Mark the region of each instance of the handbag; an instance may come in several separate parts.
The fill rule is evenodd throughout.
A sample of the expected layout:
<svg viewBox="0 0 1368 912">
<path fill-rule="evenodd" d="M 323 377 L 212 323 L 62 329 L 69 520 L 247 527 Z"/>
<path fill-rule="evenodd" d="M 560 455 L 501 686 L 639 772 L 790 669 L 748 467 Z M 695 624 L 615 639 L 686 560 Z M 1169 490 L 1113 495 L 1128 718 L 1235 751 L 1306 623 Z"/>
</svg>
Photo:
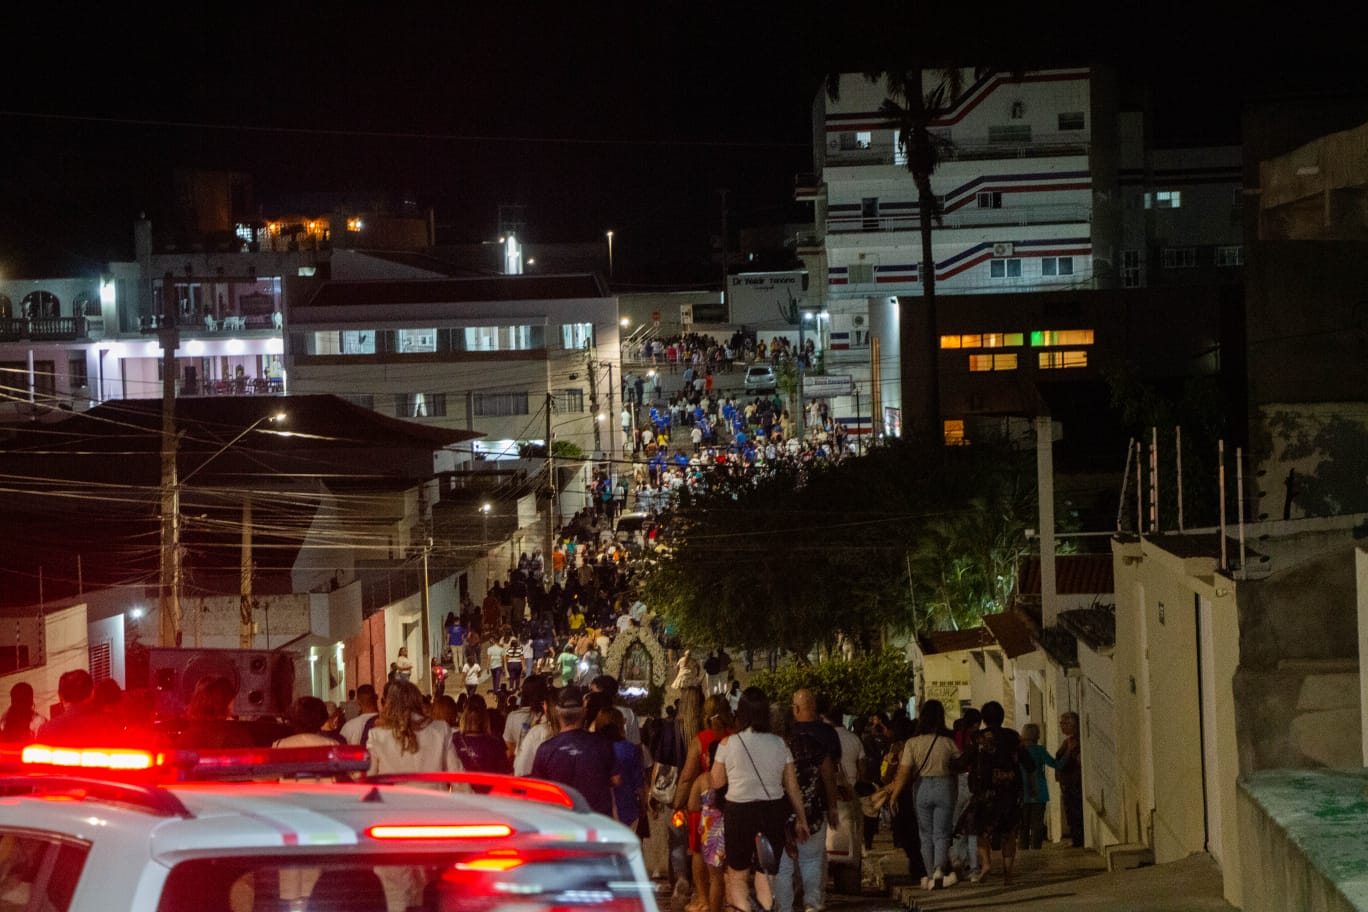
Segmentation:
<svg viewBox="0 0 1368 912">
<path fill-rule="evenodd" d="M 677 791 L 680 768 L 662 763 L 658 763 L 651 785 L 651 797 L 660 804 L 666 806 L 672 806 Z"/>
</svg>

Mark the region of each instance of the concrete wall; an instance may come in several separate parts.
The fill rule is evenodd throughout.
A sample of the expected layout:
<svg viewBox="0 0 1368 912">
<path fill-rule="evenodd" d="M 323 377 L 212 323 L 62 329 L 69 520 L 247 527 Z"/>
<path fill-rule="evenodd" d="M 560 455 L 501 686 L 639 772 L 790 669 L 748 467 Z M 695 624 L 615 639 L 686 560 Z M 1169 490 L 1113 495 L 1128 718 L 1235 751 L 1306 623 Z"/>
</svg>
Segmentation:
<svg viewBox="0 0 1368 912">
<path fill-rule="evenodd" d="M 70 670 L 81 669 L 88 670 L 88 638 L 86 605 L 78 604 L 46 615 L 42 618 L 43 638 L 46 645 L 46 661 L 42 664 L 0 678 L 0 715 L 9 708 L 9 691 L 16 683 L 27 682 L 34 688 L 35 708 L 45 716 L 51 718 L 53 706 L 58 703 L 57 690 L 61 675 Z"/>
</svg>

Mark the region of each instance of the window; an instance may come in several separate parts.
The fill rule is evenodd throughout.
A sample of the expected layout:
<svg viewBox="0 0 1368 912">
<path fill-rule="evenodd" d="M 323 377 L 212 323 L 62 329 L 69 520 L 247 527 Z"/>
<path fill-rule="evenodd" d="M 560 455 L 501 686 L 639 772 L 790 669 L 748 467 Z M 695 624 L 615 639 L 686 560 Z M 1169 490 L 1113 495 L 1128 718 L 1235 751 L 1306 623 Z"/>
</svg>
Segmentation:
<svg viewBox="0 0 1368 912">
<path fill-rule="evenodd" d="M 977 207 L 980 208 L 998 209 L 1002 208 L 1002 192 L 979 192 L 977 195 Z"/>
<path fill-rule="evenodd" d="M 111 678 L 111 659 L 112 655 L 111 642 L 107 640 L 102 642 L 89 644 L 88 649 L 89 670 L 92 678 L 95 683 Z"/>
<path fill-rule="evenodd" d="M 340 333 L 341 339 L 341 354 L 348 355 L 374 354 L 376 350 L 375 343 L 376 332 L 372 331 L 344 331 Z"/>
<path fill-rule="evenodd" d="M 1243 265 L 1243 248 L 1241 244 L 1231 246 L 1218 246 L 1216 250 L 1215 263 L 1217 267 L 1237 267 Z"/>
<path fill-rule="evenodd" d="M 893 135 L 893 161 L 894 165 L 905 167 L 907 163 L 907 153 L 901 142 L 901 130 L 894 130 Z"/>
<path fill-rule="evenodd" d="M 857 134 L 853 132 L 843 132 L 839 134 L 839 148 L 843 151 L 854 151 L 857 147 Z"/>
<path fill-rule="evenodd" d="M 1058 276 L 1068 276 L 1073 274 L 1073 266 L 1072 257 L 1043 257 L 1042 262 L 1042 275 L 1047 277 Z"/>
<path fill-rule="evenodd" d="M 1196 268 L 1196 248 L 1190 247 L 1182 248 L 1165 248 L 1162 252 L 1162 265 L 1164 269 L 1187 268 Z"/>
<path fill-rule="evenodd" d="M 87 362 L 84 354 L 78 357 L 70 357 L 69 362 L 69 381 L 71 391 L 85 389 L 88 385 L 88 377 Z"/>
<path fill-rule="evenodd" d="M 990 276 L 994 278 L 1017 278 L 1021 276 L 1021 261 L 1018 257 L 1009 259 L 994 259 L 990 261 Z"/>
<path fill-rule="evenodd" d="M 89 844 L 73 841 L 63 841 L 25 831 L 16 832 L 0 831 L 0 839 L 3 843 L 5 859 L 0 869 L 0 908 L 11 909 L 35 908 L 56 912 L 65 912 L 69 908 L 89 850 Z"/>
<path fill-rule="evenodd" d="M 1052 331 L 1032 331 L 1031 336 L 1031 347 L 1045 347 L 1075 345 L 1089 345 L 1094 344 L 1094 331 L 1090 329 L 1084 330 Z"/>
<path fill-rule="evenodd" d="M 872 136 L 871 132 L 862 131 L 855 134 L 856 140 L 856 147 L 859 149 L 869 149 L 872 142 Z"/>
<path fill-rule="evenodd" d="M 969 355 L 969 371 L 976 372 L 1015 370 L 1018 366 L 1018 357 L 1015 353 L 1009 354 L 1002 354 Z"/>
<path fill-rule="evenodd" d="M 526 392 L 519 393 L 473 393 L 473 413 L 475 417 L 500 417 L 530 414 L 529 407 L 529 398 Z"/>
<path fill-rule="evenodd" d="M 403 329 L 397 331 L 398 350 L 400 353 L 433 352 L 437 350 L 436 342 L 437 330 L 433 329 Z"/>
<path fill-rule="evenodd" d="M 988 139 L 990 143 L 1008 143 L 1015 144 L 1031 142 L 1031 126 L 1024 125 L 990 126 Z"/>
<path fill-rule="evenodd" d="M 976 334 L 943 335 L 940 339 L 940 348 L 945 349 L 954 349 L 1018 347 L 1024 344 L 1024 333 L 984 333 Z"/>
<path fill-rule="evenodd" d="M 446 417 L 446 396 L 442 393 L 409 393 L 407 394 L 396 394 L 394 398 L 396 416 L 403 418 L 419 418 Z"/>
<path fill-rule="evenodd" d="M 943 423 L 944 441 L 946 445 L 962 445 L 966 444 L 964 424 L 964 420 L 945 420 Z"/>
<path fill-rule="evenodd" d="M 1124 250 L 1122 254 L 1122 265 L 1121 276 L 1123 288 L 1135 288 L 1141 286 L 1141 275 L 1139 251 L 1135 250 Z"/>
<path fill-rule="evenodd" d="M 862 198 L 861 206 L 862 224 L 862 229 L 866 231 L 878 230 L 880 226 L 879 221 L 879 201 L 877 197 L 872 198 Z"/>
<path fill-rule="evenodd" d="M 1053 351 L 1038 353 L 1038 360 L 1039 368 L 1043 370 L 1052 369 L 1058 369 L 1079 368 L 1087 366 L 1087 353 L 1083 351 Z"/>
<path fill-rule="evenodd" d="M 849 266 L 849 283 L 854 284 L 869 284 L 874 282 L 875 265 L 872 263 L 860 263 Z"/>
<path fill-rule="evenodd" d="M 583 389 L 562 389 L 554 392 L 554 402 L 556 411 L 563 414 L 580 413 L 585 412 L 585 395 Z"/>
<path fill-rule="evenodd" d="M 1145 208 L 1165 209 L 1170 208 L 1181 208 L 1181 191 L 1157 191 L 1152 194 L 1146 193 L 1145 198 Z"/>
<path fill-rule="evenodd" d="M 1058 130 L 1065 131 L 1083 130 L 1085 127 L 1085 116 L 1083 112 L 1069 112 L 1058 114 Z"/>
<path fill-rule="evenodd" d="M 572 323 L 562 325 L 561 329 L 563 349 L 568 350 L 583 350 L 591 345 L 593 337 L 593 328 L 591 323 Z"/>
</svg>

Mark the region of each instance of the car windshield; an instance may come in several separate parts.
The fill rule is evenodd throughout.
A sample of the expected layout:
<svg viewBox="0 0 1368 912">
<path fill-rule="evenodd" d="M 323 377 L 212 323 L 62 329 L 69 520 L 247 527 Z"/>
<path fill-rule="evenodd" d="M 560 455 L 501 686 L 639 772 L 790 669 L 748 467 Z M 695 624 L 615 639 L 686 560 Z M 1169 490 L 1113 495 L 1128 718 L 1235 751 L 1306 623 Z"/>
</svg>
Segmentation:
<svg viewBox="0 0 1368 912">
<path fill-rule="evenodd" d="M 498 851 L 476 854 L 437 852 L 376 856 L 356 854 L 291 858 L 261 855 L 198 859 L 181 863 L 170 872 L 157 912 L 407 912 L 538 912 L 581 908 L 622 912 L 641 912 L 645 907 L 633 883 L 633 874 L 625 857 L 615 854 L 570 850 Z"/>
<path fill-rule="evenodd" d="M 748 372 L 750 376 L 758 377 L 768 375 L 770 372 L 770 368 L 766 367 L 751 367 Z"/>
</svg>

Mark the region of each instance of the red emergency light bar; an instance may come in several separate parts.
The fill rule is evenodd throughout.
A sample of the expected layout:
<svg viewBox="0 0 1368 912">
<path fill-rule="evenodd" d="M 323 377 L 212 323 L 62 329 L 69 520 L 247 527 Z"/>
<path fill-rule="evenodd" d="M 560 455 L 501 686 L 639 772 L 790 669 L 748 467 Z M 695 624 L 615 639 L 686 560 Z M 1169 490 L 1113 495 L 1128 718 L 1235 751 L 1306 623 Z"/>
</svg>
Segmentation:
<svg viewBox="0 0 1368 912">
<path fill-rule="evenodd" d="M 208 751 L 160 751 L 99 746 L 77 747 L 31 744 L 16 750 L 0 751 L 0 765 L 32 772 L 46 770 L 101 772 L 109 774 L 128 774 L 147 773 L 158 779 L 191 780 L 273 779 L 304 776 L 324 776 L 363 772 L 369 768 L 369 757 L 364 747 L 348 745 L 290 748 L 255 748 Z"/>
<path fill-rule="evenodd" d="M 587 806 L 582 799 L 563 786 L 545 780 L 491 773 L 471 772 L 462 772 L 382 774 L 368 777 L 365 781 L 375 784 L 389 784 L 398 785 L 417 782 L 459 784 L 470 786 L 471 791 L 477 794 L 542 802 L 574 810 L 588 810 Z"/>
</svg>

